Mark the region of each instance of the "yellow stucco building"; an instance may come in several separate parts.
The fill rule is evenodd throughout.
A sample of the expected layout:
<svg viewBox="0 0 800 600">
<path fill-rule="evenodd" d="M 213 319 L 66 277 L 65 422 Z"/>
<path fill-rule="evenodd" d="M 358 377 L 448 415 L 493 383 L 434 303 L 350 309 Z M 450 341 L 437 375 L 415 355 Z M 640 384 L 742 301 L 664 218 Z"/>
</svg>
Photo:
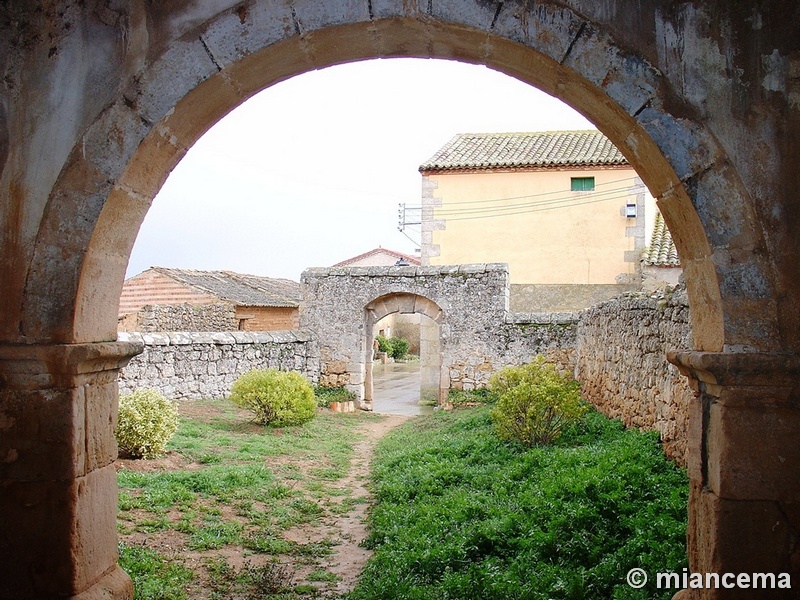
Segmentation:
<svg viewBox="0 0 800 600">
<path fill-rule="evenodd" d="M 601 132 L 592 130 L 527 133 L 458 134 L 419 168 L 423 178 L 421 257 L 424 265 L 508 262 L 512 287 L 511 309 L 520 311 L 576 310 L 619 293 L 641 288 L 640 256 L 649 242 L 657 212 L 655 202 L 623 155 Z"/>
</svg>

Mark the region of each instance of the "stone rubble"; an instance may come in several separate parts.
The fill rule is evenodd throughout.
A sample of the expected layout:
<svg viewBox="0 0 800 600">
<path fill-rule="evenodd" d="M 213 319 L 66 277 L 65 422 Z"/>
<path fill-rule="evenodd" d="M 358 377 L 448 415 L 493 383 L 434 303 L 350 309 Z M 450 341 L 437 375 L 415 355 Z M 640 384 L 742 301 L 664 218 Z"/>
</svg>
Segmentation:
<svg viewBox="0 0 800 600">
<path fill-rule="evenodd" d="M 605 302 L 581 312 L 577 330 L 575 378 L 581 382 L 583 395 L 604 414 L 622 420 L 626 426 L 658 431 L 666 454 L 680 464 L 686 464 L 688 406 L 693 394 L 688 381 L 666 359 L 667 350 L 687 349 L 692 348 L 687 295 L 681 286 L 674 293 L 630 294 Z"/>
</svg>

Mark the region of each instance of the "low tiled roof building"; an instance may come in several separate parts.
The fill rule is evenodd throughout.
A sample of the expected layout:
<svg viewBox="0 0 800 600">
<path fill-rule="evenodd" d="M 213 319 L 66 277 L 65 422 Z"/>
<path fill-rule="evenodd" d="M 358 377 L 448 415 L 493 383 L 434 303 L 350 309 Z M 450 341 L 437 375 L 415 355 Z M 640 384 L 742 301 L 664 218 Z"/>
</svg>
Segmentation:
<svg viewBox="0 0 800 600">
<path fill-rule="evenodd" d="M 673 287 L 679 283 L 682 272 L 680 260 L 670 232 L 660 212 L 656 212 L 649 244 L 642 253 L 641 261 L 642 267 L 642 285 L 644 290 L 650 290 L 662 288 L 666 285 Z"/>
<path fill-rule="evenodd" d="M 628 162 L 615 146 L 600 131 L 589 130 L 585 131 L 559 131 L 520 133 L 468 133 L 456 135 L 432 157 L 420 166 L 420 172 L 431 173 L 449 171 L 469 171 L 510 169 L 517 170 L 560 167 L 628 166 Z"/>
<path fill-rule="evenodd" d="M 145 307 L 160 306 L 190 306 L 195 307 L 219 304 L 230 306 L 232 313 L 232 321 L 226 329 L 267 330 L 295 329 L 298 325 L 300 294 L 300 283 L 291 280 L 236 273 L 229 271 L 210 271 L 152 267 L 125 281 L 120 299 L 119 314 L 123 328 L 127 330 L 141 329 L 141 319 L 128 317 L 140 313 Z M 190 324 L 185 330 L 209 330 L 208 326 Z M 149 328 L 158 326 L 148 324 Z"/>
</svg>

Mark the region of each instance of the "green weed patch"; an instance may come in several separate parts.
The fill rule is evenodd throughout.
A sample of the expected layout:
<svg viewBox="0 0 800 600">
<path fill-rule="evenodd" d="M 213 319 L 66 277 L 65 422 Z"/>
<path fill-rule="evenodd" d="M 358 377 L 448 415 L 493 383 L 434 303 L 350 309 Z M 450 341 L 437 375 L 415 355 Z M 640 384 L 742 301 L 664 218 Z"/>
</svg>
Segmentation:
<svg viewBox="0 0 800 600">
<path fill-rule="evenodd" d="M 481 407 L 415 419 L 387 435 L 378 446 L 373 469 L 377 503 L 371 513 L 369 545 L 375 551 L 356 590 L 347 597 L 351 600 L 382 599 L 529 599 L 533 600 L 590 599 L 669 599 L 672 593 L 649 586 L 637 591 L 628 587 L 624 579 L 630 568 L 639 567 L 651 573 L 682 570 L 685 564 L 685 538 L 688 485 L 686 474 L 664 458 L 655 435 L 623 430 L 621 425 L 592 411 L 576 426 L 568 429 L 554 446 L 525 449 L 514 443 L 500 441 L 494 432 L 487 408 Z"/>
</svg>

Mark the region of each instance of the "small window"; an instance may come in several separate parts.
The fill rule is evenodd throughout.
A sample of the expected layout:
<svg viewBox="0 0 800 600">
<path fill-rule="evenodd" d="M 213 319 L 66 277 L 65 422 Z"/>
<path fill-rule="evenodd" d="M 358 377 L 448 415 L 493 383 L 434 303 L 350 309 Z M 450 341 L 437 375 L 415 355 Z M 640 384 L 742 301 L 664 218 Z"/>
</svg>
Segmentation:
<svg viewBox="0 0 800 600">
<path fill-rule="evenodd" d="M 572 177 L 571 180 L 571 191 L 594 191 L 595 187 L 595 177 Z"/>
</svg>

